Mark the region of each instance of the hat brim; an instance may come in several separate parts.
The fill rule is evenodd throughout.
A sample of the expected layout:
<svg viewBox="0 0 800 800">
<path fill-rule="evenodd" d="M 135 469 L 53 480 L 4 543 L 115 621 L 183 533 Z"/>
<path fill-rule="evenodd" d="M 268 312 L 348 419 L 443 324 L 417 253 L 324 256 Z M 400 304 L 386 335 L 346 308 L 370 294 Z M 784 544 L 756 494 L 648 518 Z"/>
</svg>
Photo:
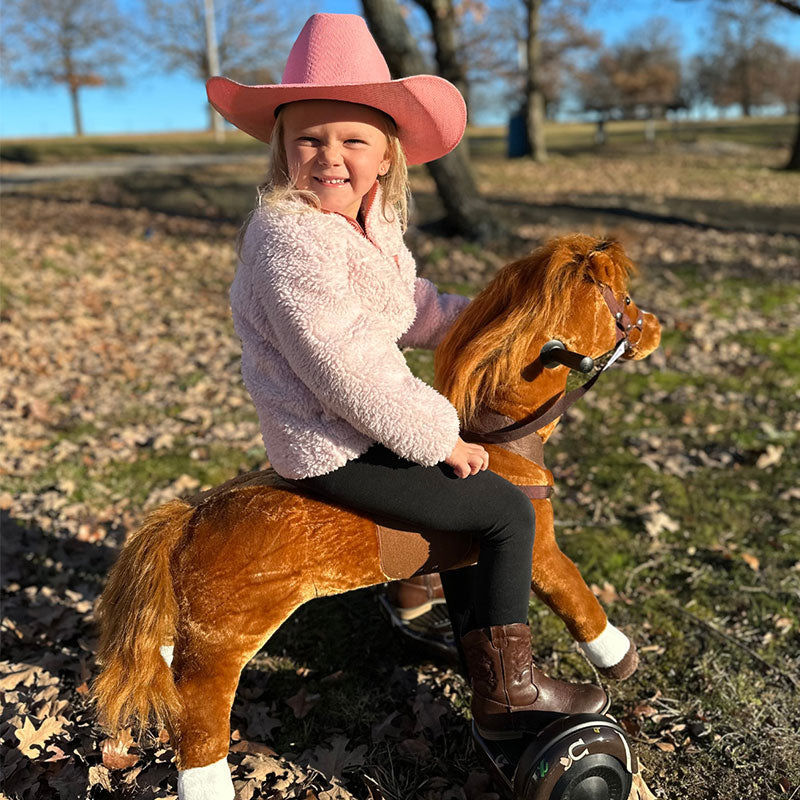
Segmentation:
<svg viewBox="0 0 800 800">
<path fill-rule="evenodd" d="M 444 156 L 456 146 L 462 137 L 466 126 L 466 108 L 463 98 L 455 86 L 441 77 L 430 75 L 418 75 L 386 82 L 337 85 L 282 84 L 246 86 L 221 76 L 209 78 L 206 86 L 209 103 L 230 123 L 259 140 L 269 143 L 275 122 L 275 111 L 278 106 L 299 100 L 326 99 L 357 103 L 379 109 L 393 118 L 397 125 L 399 138 L 409 164 L 421 164 Z"/>
</svg>

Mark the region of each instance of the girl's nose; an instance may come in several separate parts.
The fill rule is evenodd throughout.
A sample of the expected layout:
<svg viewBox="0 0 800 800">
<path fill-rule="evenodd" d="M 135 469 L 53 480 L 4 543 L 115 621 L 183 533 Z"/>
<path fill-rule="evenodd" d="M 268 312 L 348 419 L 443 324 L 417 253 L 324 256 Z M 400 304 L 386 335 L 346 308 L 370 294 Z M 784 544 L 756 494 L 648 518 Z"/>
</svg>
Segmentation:
<svg viewBox="0 0 800 800">
<path fill-rule="evenodd" d="M 320 164 L 324 166 L 329 166 L 336 165 L 341 163 L 341 155 L 337 147 L 331 146 L 321 146 L 318 151 L 317 158 Z"/>
</svg>

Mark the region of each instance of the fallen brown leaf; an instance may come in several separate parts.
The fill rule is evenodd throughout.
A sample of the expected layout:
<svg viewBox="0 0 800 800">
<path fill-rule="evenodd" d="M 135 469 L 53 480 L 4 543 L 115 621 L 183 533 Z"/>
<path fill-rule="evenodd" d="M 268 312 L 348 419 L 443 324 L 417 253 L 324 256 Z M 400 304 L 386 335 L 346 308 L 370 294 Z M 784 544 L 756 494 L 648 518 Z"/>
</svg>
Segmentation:
<svg viewBox="0 0 800 800">
<path fill-rule="evenodd" d="M 298 693 L 284 701 L 292 708 L 295 717 L 299 719 L 305 717 L 309 712 L 318 702 L 320 698 L 319 694 L 309 694 L 307 690 L 303 685 Z"/>
<path fill-rule="evenodd" d="M 129 728 L 124 728 L 113 738 L 107 738 L 101 743 L 102 759 L 103 764 L 110 769 L 125 769 L 134 765 L 140 759 L 137 753 L 129 753 L 129 748 L 133 746 L 134 742 Z"/>
<path fill-rule="evenodd" d="M 110 774 L 108 768 L 102 765 L 97 765 L 89 768 L 89 786 L 101 785 L 105 789 L 110 792 L 112 790 Z"/>
<path fill-rule="evenodd" d="M 636 772 L 633 777 L 631 792 L 629 796 L 629 800 L 656 800 L 656 798 L 647 785 L 641 775 L 641 772 Z"/>
<path fill-rule="evenodd" d="M 751 554 L 747 553 L 740 553 L 741 557 L 753 571 L 758 572 L 760 568 L 760 563 L 759 559 L 755 556 Z"/>
<path fill-rule="evenodd" d="M 414 760 L 425 761 L 429 760 L 431 756 L 431 751 L 429 746 L 422 738 L 411 738 L 400 741 L 397 748 L 399 753 Z"/>
<path fill-rule="evenodd" d="M 43 746 L 50 737 L 61 732 L 66 721 L 62 718 L 47 718 L 42 721 L 38 729 L 34 727 L 31 717 L 25 717 L 23 726 L 14 732 L 19 742 L 19 748 L 21 752 L 30 758 L 37 758 L 44 750 Z"/>
<path fill-rule="evenodd" d="M 329 781 L 335 778 L 340 779 L 344 769 L 354 766 L 358 766 L 364 763 L 364 757 L 367 749 L 366 745 L 360 745 L 350 752 L 347 748 L 349 741 L 348 737 L 337 733 L 329 742 L 329 747 L 320 745 L 305 754 L 308 765 L 320 773 Z"/>
<path fill-rule="evenodd" d="M 269 756 L 276 756 L 278 755 L 275 750 L 267 745 L 251 741 L 245 739 L 241 739 L 233 744 L 230 748 L 231 752 L 242 752 L 251 753 Z"/>
<path fill-rule="evenodd" d="M 610 605 L 619 600 L 619 596 L 614 586 L 610 582 L 605 581 L 602 588 L 593 583 L 590 588 L 596 597 L 605 605 Z"/>
</svg>

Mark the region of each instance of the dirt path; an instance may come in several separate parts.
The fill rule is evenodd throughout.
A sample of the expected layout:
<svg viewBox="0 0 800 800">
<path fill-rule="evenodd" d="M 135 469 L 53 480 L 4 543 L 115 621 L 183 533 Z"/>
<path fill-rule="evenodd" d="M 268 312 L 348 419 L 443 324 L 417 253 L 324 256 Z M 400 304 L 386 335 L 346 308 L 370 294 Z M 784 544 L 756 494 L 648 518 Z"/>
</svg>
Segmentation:
<svg viewBox="0 0 800 800">
<path fill-rule="evenodd" d="M 176 169 L 189 167 L 239 163 L 249 160 L 264 160 L 259 154 L 227 154 L 141 155 L 73 163 L 47 164 L 23 167 L 4 165 L 0 173 L 0 184 L 3 192 L 10 192 L 33 183 L 52 182 L 73 179 L 87 179 L 125 175 L 146 172 L 168 172 Z"/>
</svg>

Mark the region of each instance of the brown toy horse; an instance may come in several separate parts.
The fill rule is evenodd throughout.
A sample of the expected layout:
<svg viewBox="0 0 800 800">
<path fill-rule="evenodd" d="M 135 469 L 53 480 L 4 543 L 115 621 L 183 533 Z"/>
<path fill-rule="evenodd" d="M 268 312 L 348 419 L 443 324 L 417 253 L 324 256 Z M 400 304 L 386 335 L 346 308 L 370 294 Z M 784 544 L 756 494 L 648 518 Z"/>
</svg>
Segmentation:
<svg viewBox="0 0 800 800">
<path fill-rule="evenodd" d="M 181 800 L 220 800 L 234 795 L 227 759 L 230 713 L 241 670 L 294 610 L 310 599 L 475 562 L 478 550 L 470 538 L 394 528 L 389 520 L 378 520 L 309 496 L 269 469 L 243 475 L 188 500 L 174 500 L 149 513 L 142 527 L 131 535 L 113 569 L 100 601 L 101 638 L 98 659 L 103 668 L 93 687 L 102 723 L 114 732 L 132 716 L 143 729 L 150 721 L 166 723 L 176 752 Z M 580 359 L 573 351 L 596 358 L 613 350 L 627 358 L 641 359 L 658 347 L 661 326 L 653 315 L 639 311 L 626 292 L 632 266 L 619 244 L 577 234 L 556 239 L 526 257 L 505 266 L 461 314 L 436 352 L 436 385 L 458 410 L 466 439 L 486 442 L 492 470 L 524 489 L 535 506 L 536 526 L 531 587 L 563 620 L 591 662 L 610 677 L 625 678 L 637 667 L 636 650 L 625 635 L 611 625 L 572 561 L 562 554 L 555 540 L 550 496 L 553 475 L 542 465 L 541 450 L 571 398 L 563 399 L 569 367 L 547 368 L 542 346 L 556 338 L 567 347 L 554 355 L 564 361 Z"/>
</svg>

